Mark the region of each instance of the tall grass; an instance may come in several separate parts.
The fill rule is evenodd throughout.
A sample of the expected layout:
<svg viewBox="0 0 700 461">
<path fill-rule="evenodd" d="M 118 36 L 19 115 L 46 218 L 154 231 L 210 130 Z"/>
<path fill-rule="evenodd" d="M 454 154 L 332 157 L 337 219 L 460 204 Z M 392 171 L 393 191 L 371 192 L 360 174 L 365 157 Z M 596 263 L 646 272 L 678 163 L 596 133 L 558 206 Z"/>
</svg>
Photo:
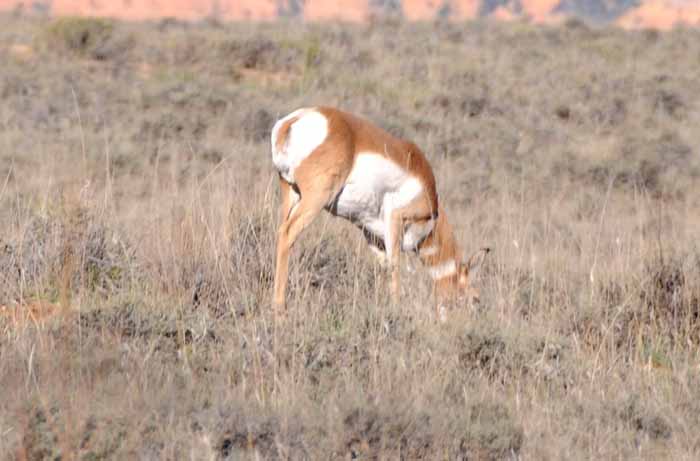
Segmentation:
<svg viewBox="0 0 700 461">
<path fill-rule="evenodd" d="M 12 459 L 158 459 L 336 458 L 427 459 L 696 458 L 698 450 L 700 263 L 698 256 L 699 89 L 698 31 L 680 30 L 657 34 L 588 28 L 579 24 L 543 29 L 516 23 L 322 25 L 293 23 L 219 25 L 90 23 L 60 23 L 5 17 L 0 34 L 0 212 L 0 457 Z M 446 326 L 434 321 L 429 282 L 414 257 L 404 256 L 401 305 L 390 304 L 386 273 L 374 261 L 359 232 L 347 224 L 324 216 L 300 239 L 291 262 L 288 316 L 276 319 L 270 305 L 277 212 L 277 188 L 270 163 L 267 134 L 274 119 L 303 104 L 340 105 L 416 142 L 426 151 L 437 175 L 440 197 L 467 253 L 487 244 L 496 250 L 481 274 L 482 306 L 454 309 Z M 105 31 L 104 40 L 75 50 L 72 29 Z"/>
</svg>

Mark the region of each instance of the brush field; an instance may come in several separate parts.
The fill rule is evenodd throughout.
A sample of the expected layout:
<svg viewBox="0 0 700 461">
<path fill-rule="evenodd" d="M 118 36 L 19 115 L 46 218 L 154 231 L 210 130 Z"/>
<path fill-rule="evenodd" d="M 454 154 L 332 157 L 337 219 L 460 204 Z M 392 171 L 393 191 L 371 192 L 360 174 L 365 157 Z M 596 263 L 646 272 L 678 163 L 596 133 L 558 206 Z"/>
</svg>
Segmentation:
<svg viewBox="0 0 700 461">
<path fill-rule="evenodd" d="M 576 20 L 551 28 L 485 22 L 404 24 L 388 20 L 361 26 L 330 24 L 185 24 L 170 20 L 138 25 L 90 19 L 34 19 L 0 16 L 0 458 L 17 460 L 186 459 L 698 459 L 700 446 L 700 31 L 679 29 L 666 33 L 590 28 Z M 375 262 L 359 231 L 346 223 L 323 216 L 302 236 L 291 257 L 288 316 L 276 319 L 270 307 L 277 214 L 277 186 L 270 159 L 268 133 L 275 119 L 302 105 L 333 105 L 358 113 L 422 147 L 434 167 L 441 198 L 466 254 L 486 245 L 495 249 L 480 274 L 481 306 L 453 310 L 446 325 L 435 322 L 428 278 L 414 256 L 403 256 L 402 304 L 390 304 L 387 274 Z"/>
</svg>

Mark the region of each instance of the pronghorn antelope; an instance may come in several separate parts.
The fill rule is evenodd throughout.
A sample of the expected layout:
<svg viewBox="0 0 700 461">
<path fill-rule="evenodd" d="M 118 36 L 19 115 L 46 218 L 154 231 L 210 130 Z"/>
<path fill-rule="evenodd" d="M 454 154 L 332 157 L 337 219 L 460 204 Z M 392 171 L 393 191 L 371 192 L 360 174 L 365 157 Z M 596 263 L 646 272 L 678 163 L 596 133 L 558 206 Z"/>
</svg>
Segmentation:
<svg viewBox="0 0 700 461">
<path fill-rule="evenodd" d="M 391 290 L 394 301 L 399 299 L 399 255 L 401 250 L 417 252 L 434 281 L 434 292 L 439 304 L 445 300 L 466 297 L 470 300 L 478 300 L 478 291 L 470 285 L 470 278 L 490 249 L 485 248 L 476 252 L 467 262 L 462 262 L 460 251 L 445 213 L 439 203 L 432 168 L 416 144 L 396 138 L 368 122 L 350 114 L 328 107 L 300 108 L 276 122 L 271 133 L 272 161 L 278 173 L 281 192 L 280 223 L 278 234 L 274 295 L 274 304 L 278 307 L 284 306 L 290 248 L 303 230 L 325 209 L 334 215 L 347 219 L 361 228 L 372 250 L 379 255 L 385 256 L 391 267 Z"/>
</svg>

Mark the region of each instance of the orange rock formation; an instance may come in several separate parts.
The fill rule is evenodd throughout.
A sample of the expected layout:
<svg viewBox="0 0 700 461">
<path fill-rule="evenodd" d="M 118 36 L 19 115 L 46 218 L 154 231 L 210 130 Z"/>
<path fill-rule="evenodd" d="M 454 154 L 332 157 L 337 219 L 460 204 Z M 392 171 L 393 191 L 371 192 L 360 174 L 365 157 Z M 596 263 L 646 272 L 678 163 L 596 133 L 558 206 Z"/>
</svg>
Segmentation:
<svg viewBox="0 0 700 461">
<path fill-rule="evenodd" d="M 306 20 L 340 20 L 358 22 L 367 21 L 379 9 L 374 5 L 382 3 L 372 0 L 307 0 L 303 3 L 292 0 L 0 0 L 0 11 L 10 11 L 18 9 L 29 12 L 47 12 L 53 15 L 77 15 L 111 17 L 127 20 L 153 20 L 170 17 L 186 20 L 200 20 L 211 16 L 226 21 L 245 20 L 272 20 L 278 17 L 281 10 L 293 11 L 292 1 Z M 610 22 L 626 28 L 647 28 L 668 29 L 678 24 L 700 27 L 700 0 L 640 0 L 640 5 L 625 12 L 616 18 L 610 18 Z M 454 20 L 472 19 L 480 16 L 484 0 L 401 0 L 401 10 L 407 20 L 432 20 L 440 15 L 447 14 Z M 489 13 L 492 18 L 502 20 L 511 20 L 523 16 L 528 20 L 538 23 L 548 23 L 562 20 L 563 16 L 555 11 L 563 0 L 510 0 Z"/>
<path fill-rule="evenodd" d="M 310 20 L 339 20 L 357 22 L 362 22 L 367 20 L 370 15 L 370 7 L 369 0 L 335 0 L 331 1 L 325 0 L 307 0 L 304 5 L 304 18 Z"/>
<path fill-rule="evenodd" d="M 661 29 L 669 29 L 676 25 L 700 26 L 700 2 L 684 0 L 647 0 L 635 9 L 625 14 L 615 22 L 625 28 L 638 28 L 643 27 Z"/>
</svg>

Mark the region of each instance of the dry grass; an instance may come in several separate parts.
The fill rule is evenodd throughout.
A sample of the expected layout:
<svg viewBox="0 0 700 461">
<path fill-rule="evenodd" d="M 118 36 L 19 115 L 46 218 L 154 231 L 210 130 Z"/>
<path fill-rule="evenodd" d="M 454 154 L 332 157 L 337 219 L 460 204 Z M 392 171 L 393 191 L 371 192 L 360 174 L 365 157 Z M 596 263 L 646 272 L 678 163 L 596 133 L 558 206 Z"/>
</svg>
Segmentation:
<svg viewBox="0 0 700 461">
<path fill-rule="evenodd" d="M 359 26 L 285 24 L 189 25 L 168 21 L 147 26 L 65 19 L 58 23 L 4 16 L 0 29 L 0 366 L 0 458 L 7 459 L 609 459 L 695 459 L 700 449 L 700 251 L 700 190 L 696 186 L 700 172 L 700 33 L 686 29 L 662 33 L 590 29 L 576 22 L 554 29 L 491 23 L 402 25 L 388 21 Z M 434 166 L 442 199 L 467 251 L 487 244 L 497 250 L 482 274 L 482 309 L 453 311 L 448 325 L 435 324 L 426 276 L 405 274 L 403 305 L 390 306 L 385 274 L 375 265 L 358 232 L 345 223 L 321 218 L 296 247 L 291 269 L 289 317 L 275 321 L 270 305 L 277 193 L 269 157 L 267 134 L 275 118 L 303 104 L 338 104 L 422 145 Z"/>
</svg>

